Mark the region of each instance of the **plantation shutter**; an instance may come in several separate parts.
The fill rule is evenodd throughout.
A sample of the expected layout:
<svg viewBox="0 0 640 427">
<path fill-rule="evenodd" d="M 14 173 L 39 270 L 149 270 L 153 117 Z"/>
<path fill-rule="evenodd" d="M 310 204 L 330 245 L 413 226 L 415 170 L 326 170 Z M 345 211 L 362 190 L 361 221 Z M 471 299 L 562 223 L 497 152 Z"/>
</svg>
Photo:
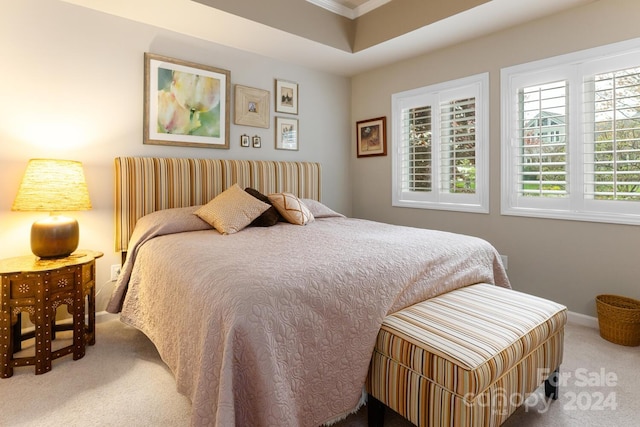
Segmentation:
<svg viewBox="0 0 640 427">
<path fill-rule="evenodd" d="M 568 137 L 567 133 L 568 107 L 568 86 L 565 80 L 527 87 L 519 89 L 519 103 L 517 134 L 517 149 L 518 153 L 516 172 L 516 191 L 518 196 L 562 197 L 568 195 Z"/>
<path fill-rule="evenodd" d="M 501 214 L 625 224 L 640 224 L 640 120 L 640 39 L 637 39 L 501 69 L 502 108 L 502 183 Z"/>
<path fill-rule="evenodd" d="M 432 110 L 431 106 L 419 106 L 421 107 L 407 108 L 402 110 L 402 145 L 401 149 L 402 165 L 402 187 L 404 191 L 428 192 L 432 191 Z"/>
<path fill-rule="evenodd" d="M 585 86 L 588 98 L 593 100 L 593 137 L 587 138 L 585 142 L 585 195 L 598 200 L 617 200 L 640 201 L 640 66 L 596 75 Z M 593 93 L 587 93 L 591 89 Z"/>
<path fill-rule="evenodd" d="M 488 213 L 488 117 L 488 72 L 464 78 L 408 91 L 392 95 L 392 134 L 393 154 L 392 173 L 392 206 Z"/>
<path fill-rule="evenodd" d="M 476 138 L 475 134 L 476 122 L 476 104 L 475 97 L 471 97 L 440 103 L 440 134 L 441 164 L 440 171 L 441 191 L 453 193 L 475 193 L 475 187 Z"/>
</svg>

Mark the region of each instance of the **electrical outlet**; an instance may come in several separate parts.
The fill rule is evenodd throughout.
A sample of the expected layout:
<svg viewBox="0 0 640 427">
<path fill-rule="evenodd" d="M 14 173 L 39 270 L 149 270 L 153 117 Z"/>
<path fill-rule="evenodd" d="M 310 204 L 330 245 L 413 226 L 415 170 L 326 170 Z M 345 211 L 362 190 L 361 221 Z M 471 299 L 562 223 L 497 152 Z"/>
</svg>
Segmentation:
<svg viewBox="0 0 640 427">
<path fill-rule="evenodd" d="M 111 274 L 110 279 L 111 281 L 115 281 L 118 279 L 121 269 L 121 265 L 117 264 L 111 266 Z"/>
<path fill-rule="evenodd" d="M 504 255 L 500 255 L 502 262 L 503 265 L 506 271 L 508 268 L 508 256 Z"/>
</svg>

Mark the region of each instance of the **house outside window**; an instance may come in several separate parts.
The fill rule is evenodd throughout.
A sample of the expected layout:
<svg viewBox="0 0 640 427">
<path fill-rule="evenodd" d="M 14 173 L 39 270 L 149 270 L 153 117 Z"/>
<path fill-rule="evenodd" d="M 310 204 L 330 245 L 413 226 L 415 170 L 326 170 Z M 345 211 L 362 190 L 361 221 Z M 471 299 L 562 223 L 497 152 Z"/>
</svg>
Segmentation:
<svg viewBox="0 0 640 427">
<path fill-rule="evenodd" d="M 399 93 L 392 95 L 392 106 L 393 206 L 488 213 L 488 74 L 483 74 Z"/>
<path fill-rule="evenodd" d="M 501 210 L 503 214 L 590 221 L 632 224 L 640 224 L 640 39 L 503 69 L 501 77 L 502 103 L 502 181 Z"/>
</svg>

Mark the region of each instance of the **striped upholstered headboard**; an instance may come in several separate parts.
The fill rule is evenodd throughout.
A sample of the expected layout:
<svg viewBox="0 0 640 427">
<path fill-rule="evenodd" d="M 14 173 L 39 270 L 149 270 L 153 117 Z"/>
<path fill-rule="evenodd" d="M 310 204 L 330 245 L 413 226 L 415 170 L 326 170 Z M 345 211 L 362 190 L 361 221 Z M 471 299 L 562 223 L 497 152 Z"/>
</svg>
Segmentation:
<svg viewBox="0 0 640 427">
<path fill-rule="evenodd" d="M 137 220 L 143 216 L 157 210 L 205 204 L 217 195 L 235 183 L 243 188 L 252 187 L 265 194 L 280 192 L 290 192 L 302 198 L 321 200 L 321 168 L 319 163 L 307 162 L 265 161 L 173 158 L 131 157 L 117 157 L 115 163 L 115 251 L 125 251 Z"/>
</svg>

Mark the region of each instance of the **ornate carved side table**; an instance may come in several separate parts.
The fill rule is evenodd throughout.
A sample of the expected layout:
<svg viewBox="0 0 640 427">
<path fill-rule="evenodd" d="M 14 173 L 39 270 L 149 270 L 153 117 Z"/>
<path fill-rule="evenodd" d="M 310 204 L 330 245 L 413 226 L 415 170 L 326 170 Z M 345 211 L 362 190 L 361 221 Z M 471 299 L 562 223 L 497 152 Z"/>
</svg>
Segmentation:
<svg viewBox="0 0 640 427">
<path fill-rule="evenodd" d="M 95 344 L 95 259 L 100 258 L 104 253 L 88 250 L 78 250 L 67 257 L 55 259 L 41 259 L 32 255 L 0 260 L 0 378 L 12 377 L 14 367 L 35 365 L 35 374 L 42 374 L 51 370 L 52 360 L 73 353 L 73 360 L 83 358 L 87 344 L 91 345 Z M 73 329 L 73 337 L 71 345 L 52 351 L 52 342 L 57 331 Z M 35 337 L 35 355 L 30 357 L 13 357 L 21 349 L 21 341 Z M 65 304 L 72 317 L 72 324 L 56 324 L 56 309 Z M 34 326 L 33 332 L 23 334 L 21 330 L 21 313 L 27 313 Z M 88 320 L 84 320 L 87 311 Z"/>
</svg>

